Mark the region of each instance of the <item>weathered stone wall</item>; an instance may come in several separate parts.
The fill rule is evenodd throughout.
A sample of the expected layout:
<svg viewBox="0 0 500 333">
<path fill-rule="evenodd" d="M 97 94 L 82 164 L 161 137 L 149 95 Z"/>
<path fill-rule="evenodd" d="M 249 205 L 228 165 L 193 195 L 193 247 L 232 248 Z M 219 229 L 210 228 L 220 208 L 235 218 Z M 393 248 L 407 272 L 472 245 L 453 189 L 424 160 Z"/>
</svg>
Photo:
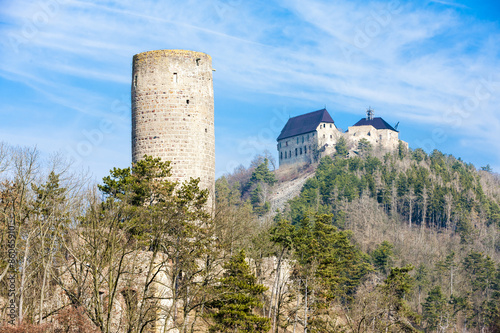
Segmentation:
<svg viewBox="0 0 500 333">
<path fill-rule="evenodd" d="M 317 144 L 318 137 L 316 132 L 311 132 L 304 134 L 300 135 L 283 139 L 278 142 L 279 164 L 281 166 L 286 165 L 290 165 L 298 163 L 309 163 L 313 161 L 313 151 Z"/>
<path fill-rule="evenodd" d="M 348 128 L 348 132 L 346 134 L 348 139 L 354 142 L 356 146 L 359 141 L 364 138 L 374 147 L 380 146 L 383 149 L 390 150 L 394 150 L 398 148 L 399 142 L 399 133 L 388 129 L 377 129 L 370 125 L 364 126 L 352 126 Z"/>
<path fill-rule="evenodd" d="M 134 56 L 132 74 L 132 161 L 136 162 L 145 155 L 149 155 L 171 161 L 172 179 L 181 182 L 197 177 L 201 178 L 200 187 L 214 192 L 215 169 L 214 103 L 211 56 L 203 53 L 181 50 L 158 50 L 141 53 Z"/>
<path fill-rule="evenodd" d="M 280 166 L 292 165 L 300 163 L 309 163 L 314 162 L 315 156 L 319 158 L 332 152 L 338 139 L 341 135 L 340 131 L 336 128 L 335 124 L 329 123 L 320 123 L 315 131 L 308 133 L 280 140 L 277 145 L 279 162 Z"/>
<path fill-rule="evenodd" d="M 336 128 L 335 124 L 329 123 L 325 123 L 319 125 L 317 129 L 318 137 L 318 148 L 320 152 L 319 158 L 329 155 L 333 154 L 335 151 L 335 146 L 338 140 L 343 134 Z"/>
</svg>

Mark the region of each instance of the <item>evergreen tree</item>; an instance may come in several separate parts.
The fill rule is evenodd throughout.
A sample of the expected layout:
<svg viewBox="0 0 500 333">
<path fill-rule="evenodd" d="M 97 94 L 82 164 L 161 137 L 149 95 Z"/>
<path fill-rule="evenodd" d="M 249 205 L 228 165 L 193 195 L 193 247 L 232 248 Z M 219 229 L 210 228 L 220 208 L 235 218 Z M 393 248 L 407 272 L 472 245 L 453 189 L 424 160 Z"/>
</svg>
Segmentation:
<svg viewBox="0 0 500 333">
<path fill-rule="evenodd" d="M 269 319 L 255 314 L 255 309 L 262 306 L 260 299 L 263 293 L 267 288 L 257 283 L 255 275 L 251 272 L 249 267 L 245 260 L 245 253 L 242 249 L 238 254 L 234 255 L 224 266 L 225 271 L 220 281 L 220 285 L 216 287 L 215 292 L 216 292 L 215 299 L 207 304 L 208 308 L 215 311 L 210 315 L 214 320 L 214 324 L 210 326 L 209 332 L 267 332 L 270 328 L 270 324 Z"/>
<path fill-rule="evenodd" d="M 342 137 L 340 137 L 337 142 L 335 146 L 336 152 L 335 151 L 335 156 L 346 157 L 348 153 L 347 143 L 345 139 Z"/>
<path fill-rule="evenodd" d="M 440 287 L 436 286 L 429 292 L 428 296 L 423 304 L 423 314 L 424 318 L 427 323 L 427 328 L 431 330 L 435 330 L 443 326 L 443 322 L 445 319 L 447 311 L 446 307 L 447 303 L 446 299 L 442 292 Z"/>
<path fill-rule="evenodd" d="M 392 250 L 394 246 L 388 241 L 383 241 L 372 253 L 371 255 L 374 266 L 383 273 L 387 274 L 393 252 Z"/>
</svg>

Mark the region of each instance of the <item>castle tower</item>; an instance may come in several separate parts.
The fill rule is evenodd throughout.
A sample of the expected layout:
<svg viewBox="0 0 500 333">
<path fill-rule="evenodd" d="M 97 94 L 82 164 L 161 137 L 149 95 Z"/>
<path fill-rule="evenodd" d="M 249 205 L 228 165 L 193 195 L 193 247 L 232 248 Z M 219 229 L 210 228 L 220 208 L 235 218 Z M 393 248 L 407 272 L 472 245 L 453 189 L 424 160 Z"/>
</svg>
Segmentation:
<svg viewBox="0 0 500 333">
<path fill-rule="evenodd" d="M 136 162 L 145 155 L 159 157 L 164 161 L 171 161 L 172 173 L 171 179 L 182 182 L 194 178 L 200 178 L 200 188 L 209 189 L 211 196 L 214 192 L 215 170 L 214 102 L 211 57 L 204 53 L 182 50 L 158 50 L 136 54 L 133 58 L 132 81 L 132 162 Z"/>
</svg>

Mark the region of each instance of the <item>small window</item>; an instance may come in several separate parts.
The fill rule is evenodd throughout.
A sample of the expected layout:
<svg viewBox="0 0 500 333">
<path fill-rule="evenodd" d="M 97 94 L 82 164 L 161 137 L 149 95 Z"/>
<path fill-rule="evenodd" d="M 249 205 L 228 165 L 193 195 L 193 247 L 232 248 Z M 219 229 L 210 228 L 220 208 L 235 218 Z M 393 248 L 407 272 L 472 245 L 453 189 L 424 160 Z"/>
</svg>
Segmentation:
<svg viewBox="0 0 500 333">
<path fill-rule="evenodd" d="M 332 128 L 332 124 L 330 124 L 330 128 Z"/>
<path fill-rule="evenodd" d="M 202 59 L 198 58 L 196 60 L 196 65 L 199 66 L 200 64 L 200 60 Z"/>
<path fill-rule="evenodd" d="M 332 139 L 332 135 L 330 135 L 330 139 Z"/>
<path fill-rule="evenodd" d="M 304 154 L 307 154 L 307 146 L 304 146 Z"/>
<path fill-rule="evenodd" d="M 288 146 L 288 141 L 286 141 L 286 146 Z"/>
<path fill-rule="evenodd" d="M 281 152 L 280 155 L 280 159 L 283 159 L 283 152 Z"/>
<path fill-rule="evenodd" d="M 298 156 L 298 148 L 295 148 L 295 156 Z"/>
<path fill-rule="evenodd" d="M 289 154 L 289 158 L 293 157 L 292 156 L 292 152 L 290 149 Z"/>
<path fill-rule="evenodd" d="M 300 148 L 300 155 L 302 155 L 302 148 Z"/>
<path fill-rule="evenodd" d="M 309 140 L 309 133 L 307 136 L 307 140 Z"/>
<path fill-rule="evenodd" d="M 208 131 L 206 127 L 205 130 L 206 134 Z"/>
<path fill-rule="evenodd" d="M 178 77 L 177 73 L 173 73 L 173 81 L 174 83 L 178 83 Z"/>
<path fill-rule="evenodd" d="M 186 104 L 189 104 L 190 103 L 189 98 L 187 101 L 186 99 Z"/>
<path fill-rule="evenodd" d="M 287 157 L 287 152 L 285 150 L 285 160 Z"/>
<path fill-rule="evenodd" d="M 326 137 L 324 133 L 323 136 L 324 139 Z"/>
<path fill-rule="evenodd" d="M 138 87 L 137 86 L 138 75 L 135 75 L 134 78 L 134 88 Z"/>
</svg>

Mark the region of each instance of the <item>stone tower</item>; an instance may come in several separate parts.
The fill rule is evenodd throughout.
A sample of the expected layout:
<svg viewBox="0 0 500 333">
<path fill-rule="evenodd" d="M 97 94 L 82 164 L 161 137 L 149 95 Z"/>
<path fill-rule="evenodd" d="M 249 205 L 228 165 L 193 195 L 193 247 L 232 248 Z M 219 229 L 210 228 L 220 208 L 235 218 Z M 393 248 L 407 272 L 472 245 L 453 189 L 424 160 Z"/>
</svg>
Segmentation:
<svg viewBox="0 0 500 333">
<path fill-rule="evenodd" d="M 215 170 L 214 102 L 211 57 L 203 53 L 183 50 L 158 50 L 136 54 L 133 59 L 131 97 L 132 95 L 132 162 L 136 162 L 145 155 L 159 157 L 164 161 L 171 161 L 172 173 L 171 179 L 182 182 L 194 178 L 200 178 L 200 188 L 209 189 L 211 196 L 214 192 Z"/>
</svg>

